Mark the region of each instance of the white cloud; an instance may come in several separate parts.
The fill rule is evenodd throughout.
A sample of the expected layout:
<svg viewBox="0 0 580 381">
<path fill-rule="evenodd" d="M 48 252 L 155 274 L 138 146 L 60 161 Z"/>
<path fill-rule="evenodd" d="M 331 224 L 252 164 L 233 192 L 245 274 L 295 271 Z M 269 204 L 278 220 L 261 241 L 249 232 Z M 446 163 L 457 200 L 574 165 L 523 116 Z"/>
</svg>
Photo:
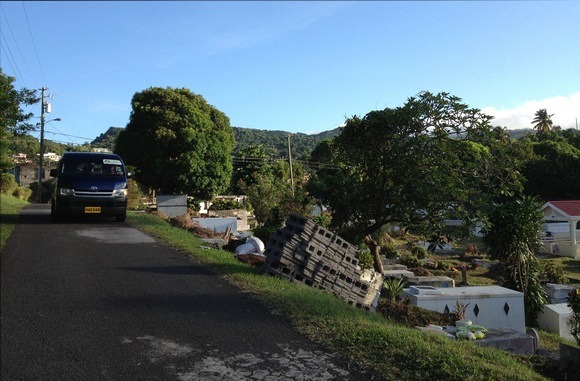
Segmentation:
<svg viewBox="0 0 580 381">
<path fill-rule="evenodd" d="M 501 109 L 499 110 L 494 107 L 488 107 L 481 109 L 484 113 L 495 117 L 490 124 L 505 127 L 511 129 L 532 128 L 532 121 L 536 112 L 541 109 L 547 109 L 549 114 L 553 114 L 552 119 L 554 126 L 559 126 L 564 129 L 576 127 L 576 119 L 580 119 L 580 91 L 568 96 L 559 96 L 538 101 L 532 100 L 524 103 L 512 109 Z"/>
</svg>

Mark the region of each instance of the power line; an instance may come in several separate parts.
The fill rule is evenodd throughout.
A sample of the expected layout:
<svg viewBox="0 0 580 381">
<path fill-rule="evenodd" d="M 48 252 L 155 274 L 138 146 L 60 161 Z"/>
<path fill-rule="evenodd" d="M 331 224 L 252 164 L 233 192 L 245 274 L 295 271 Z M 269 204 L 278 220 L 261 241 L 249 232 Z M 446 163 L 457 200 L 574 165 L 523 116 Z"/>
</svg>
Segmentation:
<svg viewBox="0 0 580 381">
<path fill-rule="evenodd" d="M 3 8 L 0 4 L 0 9 L 3 15 L 7 26 L 17 51 L 22 62 L 28 74 L 32 80 L 35 88 L 37 87 L 28 65 L 27 65 L 17 40 L 12 29 L 10 22 Z M 5 43 L 5 49 L 8 49 L 8 51 L 12 57 L 12 59 L 16 68 L 12 67 L 13 70 L 18 73 L 19 76 L 23 85 L 23 87 L 27 87 L 23 77 L 19 70 L 17 65 L 16 60 L 12 54 L 8 45 L 8 42 L 5 35 L 3 34 L 4 39 Z M 0 32 L 2 32 L 1 27 Z"/>
<path fill-rule="evenodd" d="M 40 70 L 42 75 L 43 83 L 46 84 L 46 80 L 44 74 L 44 73 L 39 57 L 35 42 L 30 25 L 27 14 L 24 2 L 22 2 L 22 5 L 24 12 L 28 28 L 31 38 L 35 53 Z"/>
</svg>

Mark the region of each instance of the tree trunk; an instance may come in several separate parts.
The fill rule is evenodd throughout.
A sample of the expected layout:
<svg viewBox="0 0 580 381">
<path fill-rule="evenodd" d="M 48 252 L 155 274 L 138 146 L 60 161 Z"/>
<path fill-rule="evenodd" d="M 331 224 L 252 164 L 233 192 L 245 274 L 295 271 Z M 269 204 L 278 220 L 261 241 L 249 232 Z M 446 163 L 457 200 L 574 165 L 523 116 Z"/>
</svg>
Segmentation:
<svg viewBox="0 0 580 381">
<path fill-rule="evenodd" d="M 374 270 L 382 274 L 383 274 L 383 267 L 382 262 L 380 256 L 380 247 L 375 240 L 374 241 L 370 235 L 367 235 L 364 240 L 367 245 L 368 245 L 370 250 L 373 257 L 373 264 Z"/>
</svg>

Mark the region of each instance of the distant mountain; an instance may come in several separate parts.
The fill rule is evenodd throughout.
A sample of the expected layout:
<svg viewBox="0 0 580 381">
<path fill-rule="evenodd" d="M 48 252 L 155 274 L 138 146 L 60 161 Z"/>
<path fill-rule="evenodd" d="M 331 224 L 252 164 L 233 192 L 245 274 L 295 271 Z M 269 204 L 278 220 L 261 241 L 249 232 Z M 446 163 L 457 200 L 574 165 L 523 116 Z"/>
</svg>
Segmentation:
<svg viewBox="0 0 580 381">
<path fill-rule="evenodd" d="M 340 128 L 311 135 L 300 133 L 292 133 L 281 131 L 272 131 L 247 128 L 233 127 L 235 138 L 237 143 L 234 152 L 234 156 L 241 149 L 253 145 L 257 145 L 261 144 L 274 158 L 284 158 L 288 156 L 288 136 L 290 136 L 290 145 L 293 158 L 306 158 L 319 142 L 325 139 L 331 139 L 340 133 Z M 113 152 L 115 146 L 115 142 L 118 135 L 124 128 L 116 127 L 111 127 L 104 133 L 103 133 L 89 144 L 94 147 L 107 148 Z"/>
<path fill-rule="evenodd" d="M 284 158 L 288 157 L 288 136 L 290 136 L 290 145 L 292 153 L 292 157 L 296 159 L 305 159 L 319 143 L 325 139 L 331 139 L 340 134 L 340 128 L 336 128 L 332 130 L 326 131 L 316 134 L 293 133 L 282 131 L 276 131 L 237 127 L 233 127 L 235 138 L 237 143 L 234 152 L 235 156 L 240 149 L 254 145 L 261 145 L 275 158 Z M 124 128 L 116 127 L 111 127 L 104 133 L 103 133 L 89 144 L 94 147 L 107 148 L 113 151 L 116 139 L 118 135 Z M 534 132 L 533 129 L 516 129 L 507 131 L 510 137 L 514 139 L 519 139 Z"/>
<path fill-rule="evenodd" d="M 281 158 L 288 157 L 288 136 L 290 136 L 290 145 L 293 158 L 306 158 L 318 144 L 325 139 L 330 139 L 336 136 L 340 133 L 340 128 L 316 134 L 309 135 L 302 133 L 291 133 L 283 131 L 274 131 L 254 129 L 249 128 L 233 127 L 237 144 L 234 151 L 234 155 L 241 149 L 248 146 L 261 144 L 275 158 Z"/>
<path fill-rule="evenodd" d="M 116 139 L 120 132 L 124 128 L 116 127 L 110 127 L 106 132 L 101 134 L 90 143 L 91 147 L 106 148 L 112 152 L 114 150 Z"/>
</svg>

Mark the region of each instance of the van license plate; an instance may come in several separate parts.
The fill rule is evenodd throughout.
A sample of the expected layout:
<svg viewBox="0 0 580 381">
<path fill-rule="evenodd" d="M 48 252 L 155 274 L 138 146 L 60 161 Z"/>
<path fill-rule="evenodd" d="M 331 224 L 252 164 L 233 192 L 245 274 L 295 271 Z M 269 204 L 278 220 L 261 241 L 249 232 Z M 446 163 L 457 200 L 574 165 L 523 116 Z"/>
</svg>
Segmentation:
<svg viewBox="0 0 580 381">
<path fill-rule="evenodd" d="M 101 213 L 101 207 L 85 207 L 84 212 L 87 213 Z"/>
</svg>

